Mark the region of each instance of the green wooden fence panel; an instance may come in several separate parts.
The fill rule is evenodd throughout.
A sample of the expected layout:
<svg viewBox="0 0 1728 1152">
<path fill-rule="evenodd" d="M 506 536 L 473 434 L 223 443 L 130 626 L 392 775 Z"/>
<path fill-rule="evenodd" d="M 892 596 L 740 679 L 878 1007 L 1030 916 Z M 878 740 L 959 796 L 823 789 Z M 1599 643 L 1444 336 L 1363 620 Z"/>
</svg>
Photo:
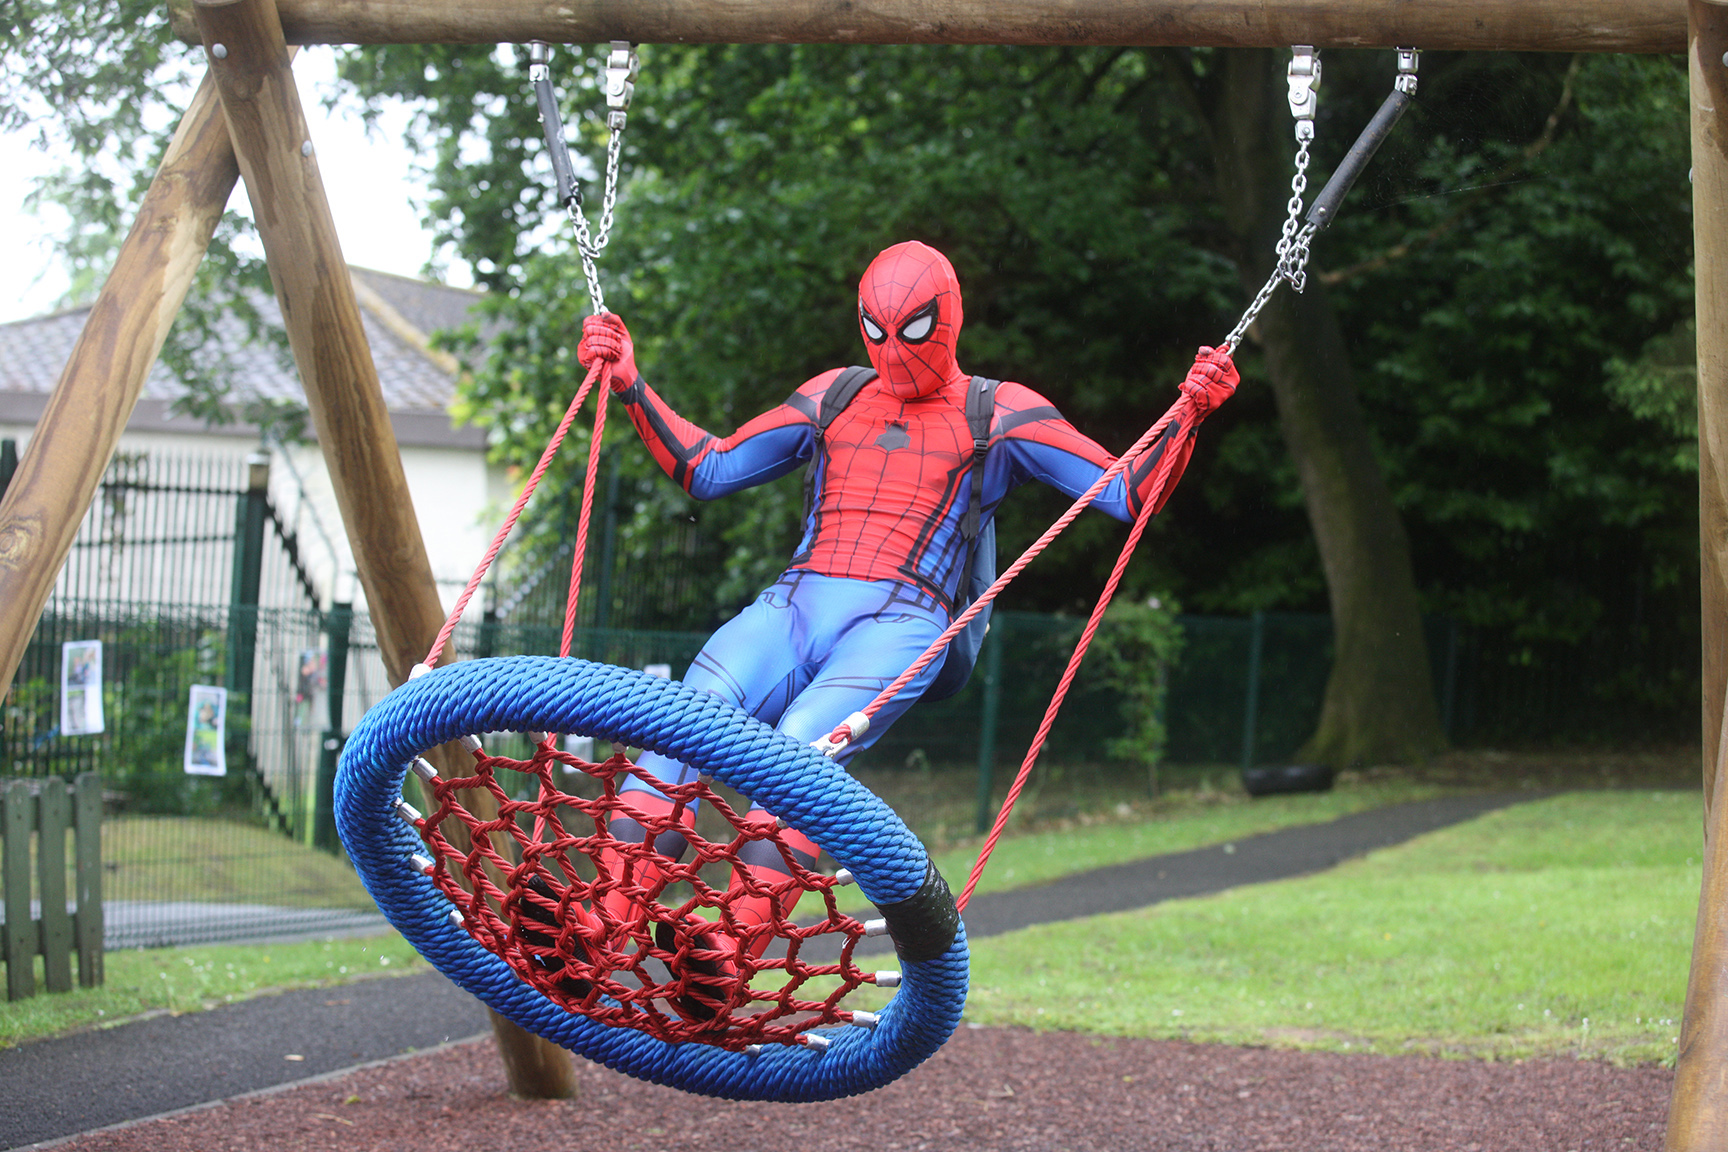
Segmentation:
<svg viewBox="0 0 1728 1152">
<path fill-rule="evenodd" d="M 66 783 L 56 776 L 43 781 L 38 798 L 38 840 L 37 844 L 38 888 L 40 899 L 39 943 L 44 962 L 44 984 L 48 992 L 67 992 L 73 988 L 71 961 L 73 934 L 67 902 L 65 837 L 71 826 L 72 806 Z"/>
<path fill-rule="evenodd" d="M 14 1001 L 36 994 L 35 956 L 43 956 L 44 985 L 49 993 L 73 990 L 72 955 L 77 951 L 78 985 L 95 988 L 103 982 L 103 920 L 101 904 L 100 826 L 102 814 L 101 782 L 97 773 L 84 773 L 69 787 L 63 779 L 13 780 L 0 787 L 0 883 L 3 887 L 4 926 L 0 930 L 0 957 L 6 965 L 7 998 Z M 74 836 L 72 879 L 75 911 L 68 908 L 67 833 Z"/>
<path fill-rule="evenodd" d="M 37 950 L 36 924 L 32 916 L 31 834 L 35 820 L 36 798 L 28 782 L 16 780 L 9 783 L 0 797 L 0 826 L 4 835 L 4 843 L 0 850 L 0 884 L 4 885 L 5 917 L 3 947 L 7 970 L 8 1000 L 27 998 L 35 993 L 34 960 Z"/>
</svg>

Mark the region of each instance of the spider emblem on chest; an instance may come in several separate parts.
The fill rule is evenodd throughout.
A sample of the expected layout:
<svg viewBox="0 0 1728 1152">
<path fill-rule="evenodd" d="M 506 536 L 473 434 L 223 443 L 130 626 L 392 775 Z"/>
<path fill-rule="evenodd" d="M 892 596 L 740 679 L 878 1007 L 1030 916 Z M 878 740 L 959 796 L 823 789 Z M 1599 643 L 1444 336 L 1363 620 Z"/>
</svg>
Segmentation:
<svg viewBox="0 0 1728 1152">
<path fill-rule="evenodd" d="M 890 421 L 887 427 L 875 440 L 875 445 L 886 451 L 894 451 L 909 446 L 911 440 L 904 423 L 899 421 Z"/>
</svg>

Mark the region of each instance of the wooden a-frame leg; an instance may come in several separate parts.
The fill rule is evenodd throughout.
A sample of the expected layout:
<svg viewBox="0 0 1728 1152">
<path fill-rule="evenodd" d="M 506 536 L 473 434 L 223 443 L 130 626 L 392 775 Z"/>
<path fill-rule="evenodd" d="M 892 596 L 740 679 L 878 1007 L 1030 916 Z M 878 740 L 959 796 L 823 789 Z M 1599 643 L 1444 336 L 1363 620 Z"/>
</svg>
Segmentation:
<svg viewBox="0 0 1728 1152">
<path fill-rule="evenodd" d="M 269 0 L 197 0 L 194 10 L 236 155 L 253 206 L 276 294 L 390 679 L 399 685 L 428 649 L 444 617 L 347 268 L 340 249 L 274 3 Z M 531 1097 L 567 1097 L 575 1090 L 570 1054 L 494 1015 L 494 1028 L 514 1093 Z M 469 774 L 472 762 L 460 750 L 447 746 L 428 755 L 444 774 Z"/>
<path fill-rule="evenodd" d="M 1728 59 L 1728 6 L 1690 0 L 1689 62 L 1690 66 L 1697 335 L 1699 442 L 1699 503 L 1701 558 L 1703 778 L 1705 807 L 1702 886 L 1666 1141 L 1668 1152 L 1704 1152 L 1728 1147 L 1728 802 L 1728 761 L 1723 742 L 1728 694 Z"/>
<path fill-rule="evenodd" d="M 211 77 L 204 78 L 181 121 L 22 458 L 0 508 L 0 689 L 10 684 L 96 489 L 206 250 L 239 175 Z"/>
</svg>

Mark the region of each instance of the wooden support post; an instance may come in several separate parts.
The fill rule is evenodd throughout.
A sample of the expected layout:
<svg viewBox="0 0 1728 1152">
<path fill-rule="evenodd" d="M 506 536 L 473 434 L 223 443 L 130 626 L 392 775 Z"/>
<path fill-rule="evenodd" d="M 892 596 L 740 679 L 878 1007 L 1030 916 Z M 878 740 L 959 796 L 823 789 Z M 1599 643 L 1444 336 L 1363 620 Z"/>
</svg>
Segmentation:
<svg viewBox="0 0 1728 1152">
<path fill-rule="evenodd" d="M 443 613 L 358 308 L 352 282 L 340 248 L 290 66 L 290 54 L 272 0 L 196 0 L 194 12 L 265 250 L 278 302 L 370 610 L 382 657 L 392 684 L 400 684 L 425 653 L 443 622 Z M 494 1030 L 515 1094 L 559 1099 L 574 1093 L 574 1072 L 567 1053 L 494 1014 Z M 430 757 L 445 772 L 466 772 L 472 761 L 448 745 Z"/>
<path fill-rule="evenodd" d="M 207 76 L 184 115 L 111 271 L 0 504 L 0 690 L 10 683 L 105 468 L 188 289 L 239 175 L 212 84 Z"/>
<path fill-rule="evenodd" d="M 377 633 L 382 659 L 393 684 L 402 682 L 443 623 L 443 614 L 349 276 L 337 238 L 274 7 L 263 0 L 195 3 L 225 119 L 252 204 L 290 343 Z"/>
<path fill-rule="evenodd" d="M 1304 42 L 1332 48 L 1413 45 L 1432 50 L 1683 52 L 1687 21 L 1681 0 L 1430 0 L 1405 4 L 1386 0 L 935 0 L 679 0 L 674 3 L 620 3 L 616 0 L 562 0 L 558 5 L 499 0 L 278 0 L 282 23 L 293 43 L 522 43 L 533 39 L 591 44 L 619 38 L 652 43 L 848 42 L 1061 45 L 1186 45 L 1232 47 L 1281 47 Z M 181 3 L 170 3 L 176 33 L 196 42 Z"/>
<path fill-rule="evenodd" d="M 1728 804 L 1715 801 L 1728 795 L 1728 754 L 1722 738 L 1728 698 L 1728 61 L 1728 7 L 1702 0 L 1690 0 L 1690 69 L 1697 332 L 1702 636 L 1702 701 L 1705 816 L 1702 887 L 1666 1142 L 1668 1152 L 1704 1152 L 1728 1147 Z"/>
</svg>

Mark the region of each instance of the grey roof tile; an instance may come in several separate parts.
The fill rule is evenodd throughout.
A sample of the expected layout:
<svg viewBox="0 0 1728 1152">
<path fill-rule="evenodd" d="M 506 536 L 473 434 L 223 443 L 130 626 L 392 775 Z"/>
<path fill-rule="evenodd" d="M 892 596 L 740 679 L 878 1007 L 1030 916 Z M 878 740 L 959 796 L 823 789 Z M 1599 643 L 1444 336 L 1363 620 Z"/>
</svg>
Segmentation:
<svg viewBox="0 0 1728 1152">
<path fill-rule="evenodd" d="M 0 392 L 51 393 L 91 311 L 86 306 L 0 325 Z M 423 351 L 362 307 L 363 323 L 388 409 L 395 412 L 445 411 L 453 398 L 455 379 Z M 249 340 L 243 323 L 227 317 L 219 324 L 220 354 L 233 368 L 238 399 L 305 399 L 292 363 L 274 345 Z M 422 334 L 463 323 L 480 293 L 358 269 L 357 274 Z M 143 399 L 174 400 L 184 393 L 183 385 L 158 361 L 146 380 Z M 274 297 L 258 301 L 264 321 L 275 328 L 282 326 Z"/>
</svg>

